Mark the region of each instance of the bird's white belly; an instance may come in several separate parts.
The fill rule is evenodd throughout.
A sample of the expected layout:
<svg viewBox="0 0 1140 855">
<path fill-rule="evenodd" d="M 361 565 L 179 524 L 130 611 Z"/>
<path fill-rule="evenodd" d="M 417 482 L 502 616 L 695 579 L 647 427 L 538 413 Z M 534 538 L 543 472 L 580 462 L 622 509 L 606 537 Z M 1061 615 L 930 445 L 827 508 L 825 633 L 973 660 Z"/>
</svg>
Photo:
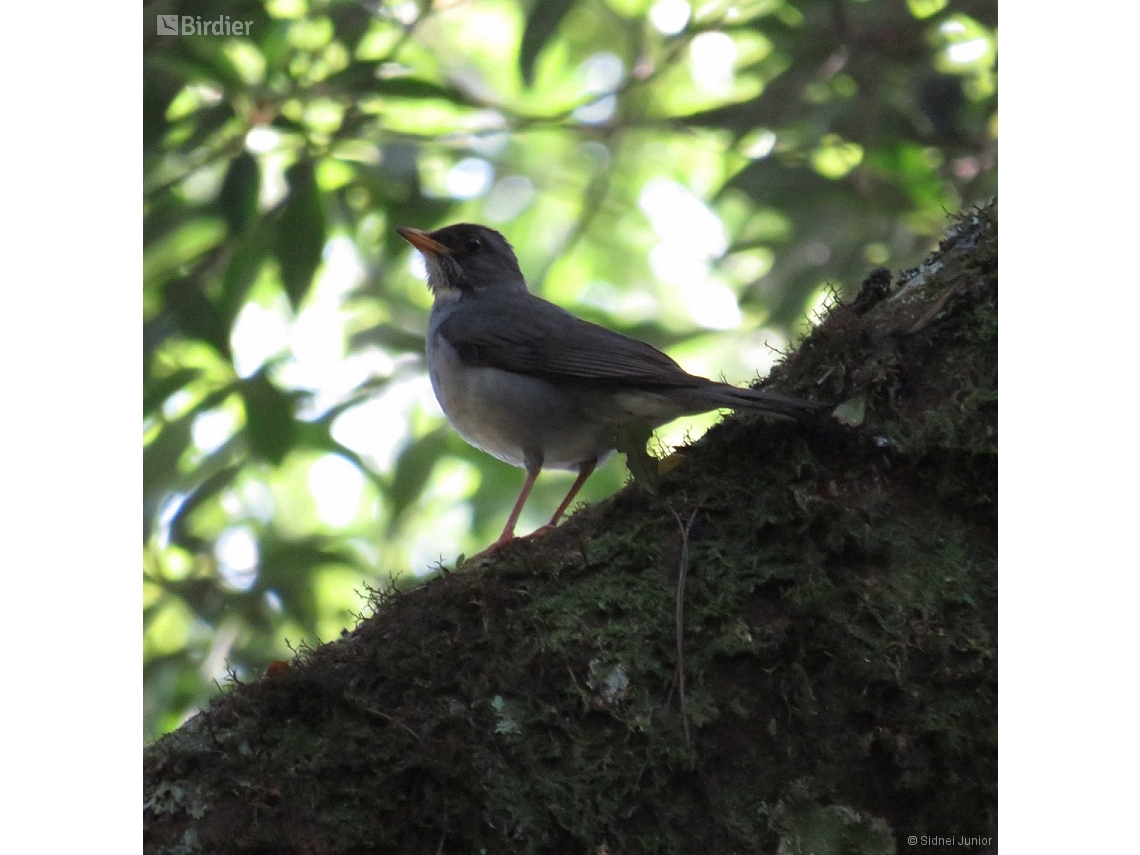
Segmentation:
<svg viewBox="0 0 1140 855">
<path fill-rule="evenodd" d="M 448 420 L 468 443 L 514 466 L 575 469 L 582 463 L 605 457 L 613 448 L 612 426 L 602 424 L 595 418 L 582 418 L 582 408 L 591 404 L 580 395 L 555 388 L 545 380 L 489 367 L 464 366 L 453 348 L 437 334 L 428 339 L 428 360 L 433 390 Z"/>
</svg>

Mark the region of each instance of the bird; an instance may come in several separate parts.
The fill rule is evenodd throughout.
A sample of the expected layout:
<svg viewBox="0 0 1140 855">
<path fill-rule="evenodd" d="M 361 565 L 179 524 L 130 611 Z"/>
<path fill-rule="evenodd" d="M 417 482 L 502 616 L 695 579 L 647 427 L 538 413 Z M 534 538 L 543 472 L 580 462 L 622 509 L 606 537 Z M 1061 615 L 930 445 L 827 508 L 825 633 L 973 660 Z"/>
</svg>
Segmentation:
<svg viewBox="0 0 1140 855">
<path fill-rule="evenodd" d="M 428 232 L 405 226 L 395 231 L 423 255 L 433 302 L 426 337 L 426 359 L 432 387 L 445 417 L 467 443 L 526 472 L 524 483 L 499 539 L 480 554 L 494 552 L 513 540 L 517 521 L 541 469 L 573 470 L 578 475 L 548 524 L 534 534 L 554 528 L 594 469 L 615 451 L 621 429 L 634 423 L 653 429 L 676 418 L 722 408 L 752 410 L 775 418 L 797 419 L 830 407 L 826 404 L 731 385 L 687 373 L 676 361 L 647 343 L 587 321 L 530 292 L 512 246 L 500 232 L 479 224 L 459 223 Z"/>
</svg>

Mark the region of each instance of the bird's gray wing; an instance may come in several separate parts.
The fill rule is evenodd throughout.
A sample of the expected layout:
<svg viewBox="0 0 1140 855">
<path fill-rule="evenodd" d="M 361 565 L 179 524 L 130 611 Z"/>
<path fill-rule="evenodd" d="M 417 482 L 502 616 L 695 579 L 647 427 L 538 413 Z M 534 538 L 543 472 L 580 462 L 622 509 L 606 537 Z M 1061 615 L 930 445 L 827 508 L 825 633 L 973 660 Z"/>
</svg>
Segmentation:
<svg viewBox="0 0 1140 855">
<path fill-rule="evenodd" d="M 516 293 L 509 298 L 483 297 L 466 305 L 458 305 L 438 327 L 438 333 L 456 350 L 463 363 L 590 385 L 621 387 L 627 385 L 669 387 L 695 387 L 710 384 L 708 380 L 688 374 L 671 358 L 648 344 L 581 319 L 531 293 L 521 297 Z"/>
</svg>

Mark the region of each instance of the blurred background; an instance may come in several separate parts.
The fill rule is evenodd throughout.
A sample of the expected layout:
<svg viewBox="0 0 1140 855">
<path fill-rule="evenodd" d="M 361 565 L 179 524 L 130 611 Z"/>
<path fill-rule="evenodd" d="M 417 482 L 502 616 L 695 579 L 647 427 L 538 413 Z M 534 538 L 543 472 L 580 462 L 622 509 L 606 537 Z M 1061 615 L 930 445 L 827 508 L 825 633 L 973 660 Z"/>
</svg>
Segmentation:
<svg viewBox="0 0 1140 855">
<path fill-rule="evenodd" d="M 948 215 L 997 191 L 997 3 L 980 0 L 454 0 L 385 2 L 202 0 L 144 3 L 144 740 L 174 729 L 218 691 L 230 671 L 245 680 L 298 647 L 334 639 L 366 610 L 368 588 L 411 583 L 495 540 L 521 485 L 523 473 L 467 446 L 446 424 L 433 398 L 421 356 L 430 303 L 421 260 L 392 230 L 474 220 L 501 230 L 514 245 L 533 291 L 581 315 L 665 349 L 689 371 L 742 384 L 761 376 L 808 328 L 835 290 L 847 297 L 871 268 L 916 265 L 946 227 Z M 543 473 L 523 515 L 520 534 L 545 523 L 572 480 L 572 473 Z M 621 488 L 627 478 L 620 455 L 592 476 L 579 498 L 593 502 Z M 657 433 L 660 452 L 701 434 L 717 415 L 678 420 Z M 160 34 L 172 15 L 189 34 Z"/>
</svg>

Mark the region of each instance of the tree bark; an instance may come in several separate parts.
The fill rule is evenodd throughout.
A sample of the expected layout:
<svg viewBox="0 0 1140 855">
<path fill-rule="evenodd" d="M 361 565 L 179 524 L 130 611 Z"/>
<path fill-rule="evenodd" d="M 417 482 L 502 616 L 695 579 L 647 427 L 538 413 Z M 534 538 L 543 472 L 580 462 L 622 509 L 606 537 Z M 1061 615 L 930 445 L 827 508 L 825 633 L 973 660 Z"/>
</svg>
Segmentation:
<svg viewBox="0 0 1140 855">
<path fill-rule="evenodd" d="M 749 416 L 731 416 L 694 445 L 664 460 L 656 494 L 636 485 L 580 512 L 553 533 L 514 545 L 411 590 L 377 594 L 373 616 L 343 637 L 214 700 L 209 709 L 145 750 L 145 845 L 152 853 L 796 853 L 910 851 L 996 851 L 997 777 L 997 202 L 960 218 L 926 264 L 897 278 L 875 270 L 851 303 L 836 303 L 804 343 L 773 372 L 770 386 L 788 394 L 842 402 L 835 418 L 819 424 L 775 424 Z"/>
</svg>

